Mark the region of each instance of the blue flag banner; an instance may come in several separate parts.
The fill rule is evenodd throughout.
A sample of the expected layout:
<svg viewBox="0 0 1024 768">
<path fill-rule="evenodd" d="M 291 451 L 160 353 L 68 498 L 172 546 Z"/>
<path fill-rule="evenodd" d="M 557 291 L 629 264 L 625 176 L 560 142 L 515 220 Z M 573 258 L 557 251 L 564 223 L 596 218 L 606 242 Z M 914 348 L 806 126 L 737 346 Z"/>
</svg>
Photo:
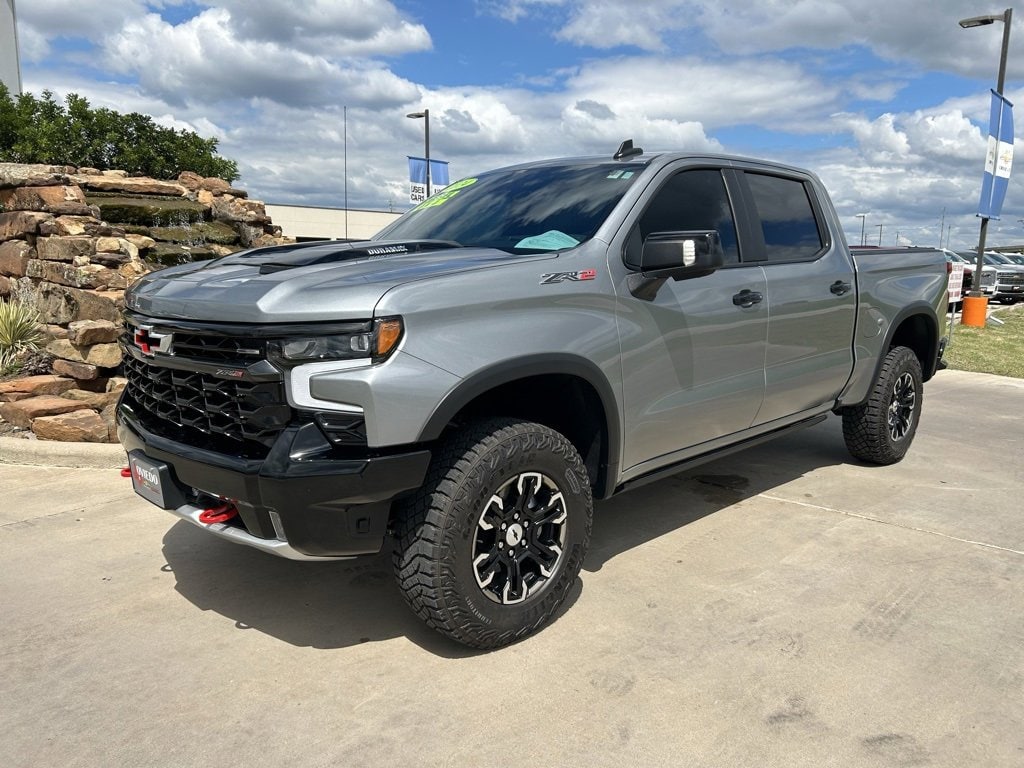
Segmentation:
<svg viewBox="0 0 1024 768">
<path fill-rule="evenodd" d="M 418 203 L 426 199 L 427 161 L 423 158 L 407 156 L 409 165 L 410 195 L 410 202 Z M 431 194 L 438 192 L 450 184 L 448 162 L 430 159 L 430 168 Z"/>
<path fill-rule="evenodd" d="M 1013 105 L 1000 94 L 992 89 L 991 111 L 987 153 L 978 213 L 979 217 L 999 220 L 1012 168 L 1014 145 L 1013 117 L 1012 112 Z"/>
</svg>

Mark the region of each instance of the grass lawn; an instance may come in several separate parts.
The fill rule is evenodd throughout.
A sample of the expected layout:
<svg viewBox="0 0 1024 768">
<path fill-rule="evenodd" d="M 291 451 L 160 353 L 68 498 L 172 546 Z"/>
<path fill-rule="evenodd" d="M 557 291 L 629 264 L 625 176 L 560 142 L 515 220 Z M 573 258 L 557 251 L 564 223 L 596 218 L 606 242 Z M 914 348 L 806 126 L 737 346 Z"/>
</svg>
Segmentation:
<svg viewBox="0 0 1024 768">
<path fill-rule="evenodd" d="M 992 315 L 1005 323 L 1001 325 L 989 321 L 983 329 L 961 325 L 957 315 L 957 324 L 952 330 L 952 341 L 945 354 L 945 359 L 950 368 L 959 370 L 988 373 L 1020 378 L 1024 378 L 1024 304 L 1019 304 L 996 312 Z"/>
</svg>

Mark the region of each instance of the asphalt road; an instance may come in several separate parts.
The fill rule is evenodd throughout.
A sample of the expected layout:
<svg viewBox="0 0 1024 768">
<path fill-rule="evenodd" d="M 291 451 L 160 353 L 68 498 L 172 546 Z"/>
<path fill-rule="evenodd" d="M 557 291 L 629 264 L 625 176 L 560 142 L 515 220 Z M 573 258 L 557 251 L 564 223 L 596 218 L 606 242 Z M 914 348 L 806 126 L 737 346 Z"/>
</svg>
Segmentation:
<svg viewBox="0 0 1024 768">
<path fill-rule="evenodd" d="M 1024 517 L 1021 512 L 1024 381 L 946 371 L 927 386 L 924 419 L 910 455 L 888 469 L 858 465 L 845 453 L 838 419 L 598 505 L 592 549 L 568 607 L 552 626 L 519 644 L 496 653 L 472 653 L 424 629 L 403 605 L 385 557 L 359 563 L 307 564 L 279 560 L 205 535 L 138 499 L 116 471 L 0 464 L 0 755 L 7 766 L 665 766 L 1024 766 Z"/>
</svg>

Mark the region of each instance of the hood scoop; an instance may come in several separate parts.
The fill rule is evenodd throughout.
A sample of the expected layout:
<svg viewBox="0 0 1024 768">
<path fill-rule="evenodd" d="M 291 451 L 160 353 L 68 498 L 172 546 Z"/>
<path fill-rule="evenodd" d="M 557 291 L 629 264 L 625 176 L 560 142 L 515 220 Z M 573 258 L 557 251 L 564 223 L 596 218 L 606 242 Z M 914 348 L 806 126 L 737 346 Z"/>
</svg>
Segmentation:
<svg viewBox="0 0 1024 768">
<path fill-rule="evenodd" d="M 349 261 L 387 258 L 393 256 L 457 248 L 462 247 L 454 241 L 431 240 L 417 241 L 370 241 L 339 243 L 306 243 L 268 249 L 257 249 L 245 255 L 249 257 L 271 257 L 262 263 L 259 270 L 261 275 L 271 274 L 291 269 L 317 265 L 334 264 Z"/>
</svg>

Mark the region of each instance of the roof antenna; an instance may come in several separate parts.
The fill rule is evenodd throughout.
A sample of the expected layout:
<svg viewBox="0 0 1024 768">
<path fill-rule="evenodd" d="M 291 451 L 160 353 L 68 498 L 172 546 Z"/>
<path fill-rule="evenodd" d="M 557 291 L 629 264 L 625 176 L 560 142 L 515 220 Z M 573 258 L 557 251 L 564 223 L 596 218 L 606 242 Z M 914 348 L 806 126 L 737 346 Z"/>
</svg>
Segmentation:
<svg viewBox="0 0 1024 768">
<path fill-rule="evenodd" d="M 622 142 L 613 156 L 613 159 L 617 160 L 626 158 L 635 155 L 639 155 L 643 154 L 643 149 L 639 147 L 633 147 L 633 139 L 627 139 Z"/>
</svg>

